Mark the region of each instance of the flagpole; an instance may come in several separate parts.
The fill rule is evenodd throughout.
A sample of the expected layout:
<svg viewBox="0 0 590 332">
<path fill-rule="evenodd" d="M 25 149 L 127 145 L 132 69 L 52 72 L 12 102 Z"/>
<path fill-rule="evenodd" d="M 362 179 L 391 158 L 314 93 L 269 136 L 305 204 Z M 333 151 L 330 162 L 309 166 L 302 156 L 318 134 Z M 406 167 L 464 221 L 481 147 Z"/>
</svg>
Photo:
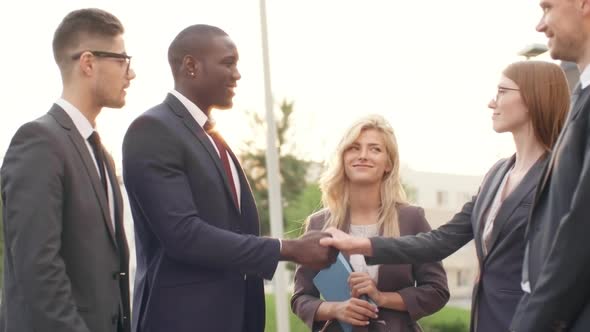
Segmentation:
<svg viewBox="0 0 590 332">
<path fill-rule="evenodd" d="M 266 4 L 265 0 L 260 0 L 261 36 L 262 41 L 264 84 L 265 103 L 267 131 L 267 143 L 266 156 L 270 223 L 271 229 L 271 235 L 276 238 L 283 238 L 283 232 L 282 200 L 281 195 L 279 175 L 280 174 L 276 135 L 277 135 L 273 109 L 273 100 L 271 87 L 270 66 L 268 47 L 268 39 L 266 13 Z M 284 263 L 280 262 L 274 275 L 273 281 L 275 301 L 277 328 L 277 332 L 289 332 L 289 325 L 286 290 L 287 288 L 286 271 Z"/>
</svg>

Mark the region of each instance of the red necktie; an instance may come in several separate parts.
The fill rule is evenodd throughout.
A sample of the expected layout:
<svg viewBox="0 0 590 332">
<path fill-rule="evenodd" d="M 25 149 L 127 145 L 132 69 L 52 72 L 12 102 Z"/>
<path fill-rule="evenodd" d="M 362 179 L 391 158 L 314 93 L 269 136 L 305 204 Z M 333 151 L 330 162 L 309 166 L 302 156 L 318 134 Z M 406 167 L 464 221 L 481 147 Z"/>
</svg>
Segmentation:
<svg viewBox="0 0 590 332">
<path fill-rule="evenodd" d="M 213 130 L 213 126 L 211 124 L 208 120 L 203 127 L 211 137 L 217 148 L 219 152 L 219 154 L 224 170 L 229 181 L 230 186 L 232 195 L 235 204 L 239 209 L 239 205 L 234 181 L 233 176 L 231 169 L 227 151 L 223 140 L 217 131 Z"/>
</svg>

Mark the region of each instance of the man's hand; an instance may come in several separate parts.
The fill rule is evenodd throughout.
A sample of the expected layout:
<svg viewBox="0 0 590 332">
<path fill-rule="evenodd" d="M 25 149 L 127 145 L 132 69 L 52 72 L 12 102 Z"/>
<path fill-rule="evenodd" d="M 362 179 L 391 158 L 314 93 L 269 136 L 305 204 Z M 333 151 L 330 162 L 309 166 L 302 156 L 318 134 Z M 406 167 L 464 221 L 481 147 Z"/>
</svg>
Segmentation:
<svg viewBox="0 0 590 332">
<path fill-rule="evenodd" d="M 364 272 L 352 272 L 349 277 L 348 281 L 351 291 L 351 296 L 357 298 L 358 298 L 362 295 L 366 295 L 372 299 L 377 305 L 380 305 L 381 301 L 382 294 L 377 288 L 374 280 L 370 277 L 368 273 Z"/>
<path fill-rule="evenodd" d="M 320 245 L 320 239 L 331 237 L 331 234 L 326 232 L 310 231 L 299 238 L 295 240 L 282 240 L 281 260 L 288 260 L 311 268 L 317 270 L 319 270 L 327 267 L 335 262 L 338 252 L 335 248 L 328 246 L 324 246 Z"/>
<path fill-rule="evenodd" d="M 367 256 L 372 256 L 372 246 L 370 241 L 368 238 L 364 238 L 354 237 L 333 227 L 329 227 L 326 231 L 333 235 L 332 237 L 320 239 L 320 244 L 323 246 L 331 246 L 350 255 L 353 254 L 361 254 Z"/>
</svg>

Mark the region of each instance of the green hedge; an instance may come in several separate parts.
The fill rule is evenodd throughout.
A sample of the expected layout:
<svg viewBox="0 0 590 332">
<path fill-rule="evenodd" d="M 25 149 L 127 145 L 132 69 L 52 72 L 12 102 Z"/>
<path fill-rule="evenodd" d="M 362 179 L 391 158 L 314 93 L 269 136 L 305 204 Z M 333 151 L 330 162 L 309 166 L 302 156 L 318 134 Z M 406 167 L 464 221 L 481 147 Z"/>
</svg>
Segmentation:
<svg viewBox="0 0 590 332">
<path fill-rule="evenodd" d="M 424 318 L 420 320 L 420 325 L 424 328 L 425 332 L 469 332 L 470 316 L 470 310 L 446 306 L 438 312 L 430 316 Z"/>
<path fill-rule="evenodd" d="M 425 332 L 469 332 L 470 311 L 454 307 L 445 307 L 438 312 L 430 316 L 424 318 L 420 320 L 420 324 L 423 328 Z M 270 294 L 266 294 L 266 327 L 265 332 L 280 332 L 276 330 L 276 315 L 274 297 Z M 309 332 L 309 330 L 297 316 L 296 317 L 291 311 L 289 315 L 290 327 L 290 332 Z"/>
</svg>

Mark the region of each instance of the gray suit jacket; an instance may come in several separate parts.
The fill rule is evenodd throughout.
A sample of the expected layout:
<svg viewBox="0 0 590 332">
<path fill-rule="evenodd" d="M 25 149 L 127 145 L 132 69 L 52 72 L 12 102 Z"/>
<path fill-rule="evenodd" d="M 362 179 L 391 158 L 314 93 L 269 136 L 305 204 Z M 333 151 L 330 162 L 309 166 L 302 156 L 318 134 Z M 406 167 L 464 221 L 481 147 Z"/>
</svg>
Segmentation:
<svg viewBox="0 0 590 332">
<path fill-rule="evenodd" d="M 590 311 L 589 307 L 590 291 L 590 106 L 590 87 L 583 90 L 572 107 L 540 184 L 527 229 L 527 237 L 529 249 L 529 260 L 525 262 L 529 277 L 532 293 L 523 297 L 512 325 L 513 329 L 519 332 L 568 331 L 590 331 Z"/>
<path fill-rule="evenodd" d="M 514 191 L 505 199 L 498 212 L 494 222 L 488 254 L 484 255 L 482 248 L 482 236 L 486 214 L 505 175 L 515 162 L 515 156 L 498 162 L 490 170 L 483 181 L 478 194 L 469 202 L 447 223 L 434 230 L 414 236 L 406 236 L 395 239 L 379 237 L 371 239 L 374 255 L 368 262 L 392 264 L 427 262 L 444 259 L 470 241 L 474 239 L 479 264 L 480 274 L 474 285 L 472 304 L 471 331 L 486 332 L 496 332 L 507 331 L 515 308 L 523 293 L 520 288 L 521 270 L 524 252 L 524 232 L 530 208 L 541 172 L 547 160 L 545 155 L 537 161 Z"/>
<path fill-rule="evenodd" d="M 4 285 L 0 315 L 0 332 L 46 332 L 99 332 L 118 331 L 117 322 L 120 315 L 129 317 L 128 270 L 128 249 L 126 243 L 119 249 L 113 229 L 106 196 L 93 160 L 82 137 L 65 111 L 55 104 L 47 114 L 22 126 L 13 137 L 1 168 L 4 233 Z M 113 175 L 110 179 L 113 185 L 116 210 L 116 222 L 122 225 L 123 219 L 122 209 L 123 205 L 117 180 Z M 129 331 L 129 322 L 125 319 L 122 331 Z M 109 156 L 111 171 L 115 167 Z"/>
</svg>

